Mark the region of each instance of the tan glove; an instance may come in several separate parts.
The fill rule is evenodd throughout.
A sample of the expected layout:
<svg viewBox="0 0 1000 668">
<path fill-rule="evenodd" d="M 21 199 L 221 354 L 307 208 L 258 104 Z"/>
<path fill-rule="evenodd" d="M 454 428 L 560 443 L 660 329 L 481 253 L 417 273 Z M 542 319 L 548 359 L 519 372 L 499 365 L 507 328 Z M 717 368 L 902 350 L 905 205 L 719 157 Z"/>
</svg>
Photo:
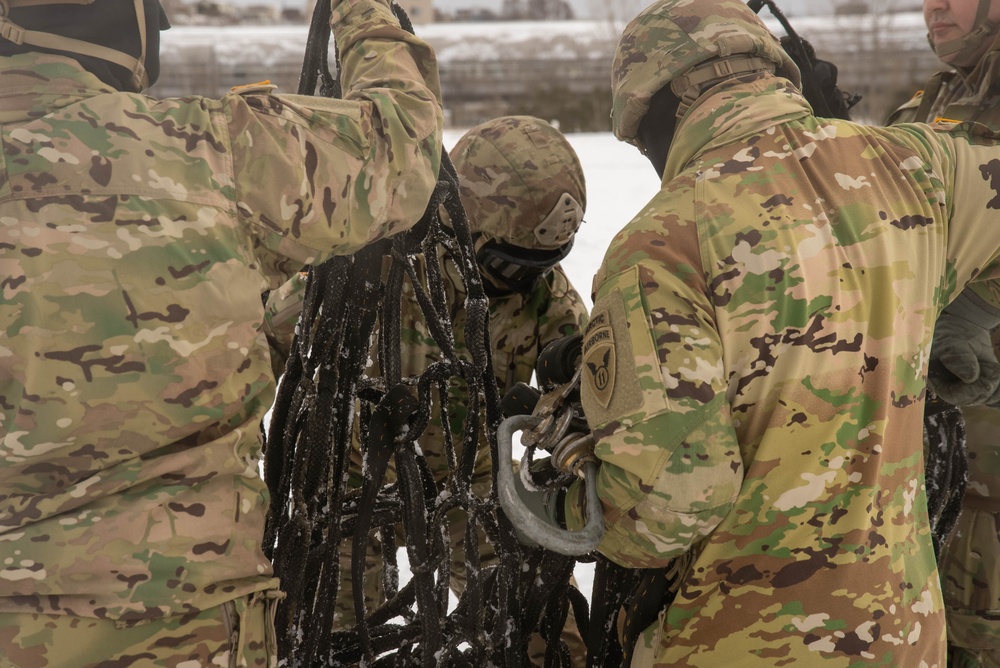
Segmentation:
<svg viewBox="0 0 1000 668">
<path fill-rule="evenodd" d="M 993 347 L 990 334 L 991 330 L 1000 325 L 1000 312 L 966 289 L 958 298 L 944 309 L 936 322 L 931 351 L 927 385 L 942 399 L 956 406 L 1000 402 L 1000 365 Z"/>
</svg>

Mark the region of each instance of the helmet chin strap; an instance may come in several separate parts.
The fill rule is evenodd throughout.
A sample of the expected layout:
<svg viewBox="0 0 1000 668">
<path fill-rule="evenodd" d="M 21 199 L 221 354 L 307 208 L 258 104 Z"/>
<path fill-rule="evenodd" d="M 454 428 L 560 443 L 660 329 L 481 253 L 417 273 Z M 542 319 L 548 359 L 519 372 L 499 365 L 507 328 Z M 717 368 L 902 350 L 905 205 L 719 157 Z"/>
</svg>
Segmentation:
<svg viewBox="0 0 1000 668">
<path fill-rule="evenodd" d="M 969 62 L 983 46 L 983 41 L 997 32 L 998 24 L 987 20 L 992 0 L 980 0 L 972 30 L 964 36 L 935 45 L 928 35 L 932 48 L 940 59 L 959 67 L 969 67 L 974 66 L 976 62 Z M 950 57 L 950 61 L 944 60 Z"/>
<path fill-rule="evenodd" d="M 91 5 L 95 0 L 0 0 L 0 38 L 16 43 L 97 58 L 119 65 L 131 73 L 130 90 L 134 92 L 140 92 L 148 86 L 149 80 L 144 66 L 146 51 L 146 24 L 143 0 L 134 0 L 140 40 L 140 53 L 138 59 L 128 54 L 99 45 L 46 32 L 25 29 L 11 21 L 9 17 L 10 9 L 34 6 L 71 4 L 76 5 Z"/>
</svg>

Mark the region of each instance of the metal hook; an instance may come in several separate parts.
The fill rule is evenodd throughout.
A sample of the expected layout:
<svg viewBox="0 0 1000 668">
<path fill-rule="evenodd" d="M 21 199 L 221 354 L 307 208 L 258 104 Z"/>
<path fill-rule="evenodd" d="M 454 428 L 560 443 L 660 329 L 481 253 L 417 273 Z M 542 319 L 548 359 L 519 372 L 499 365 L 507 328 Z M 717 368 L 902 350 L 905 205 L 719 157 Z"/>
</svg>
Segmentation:
<svg viewBox="0 0 1000 668">
<path fill-rule="evenodd" d="M 538 425 L 542 417 L 520 415 L 507 418 L 500 425 L 497 432 L 499 462 L 497 473 L 499 500 L 504 511 L 520 532 L 546 549 L 568 556 L 581 556 L 590 553 L 599 545 L 604 533 L 604 523 L 601 503 L 597 495 L 596 477 L 597 466 L 593 461 L 583 464 L 583 482 L 585 493 L 587 522 L 581 531 L 571 531 L 555 528 L 538 517 L 523 503 L 516 490 L 512 465 L 512 441 L 514 432 L 527 430 Z"/>
</svg>

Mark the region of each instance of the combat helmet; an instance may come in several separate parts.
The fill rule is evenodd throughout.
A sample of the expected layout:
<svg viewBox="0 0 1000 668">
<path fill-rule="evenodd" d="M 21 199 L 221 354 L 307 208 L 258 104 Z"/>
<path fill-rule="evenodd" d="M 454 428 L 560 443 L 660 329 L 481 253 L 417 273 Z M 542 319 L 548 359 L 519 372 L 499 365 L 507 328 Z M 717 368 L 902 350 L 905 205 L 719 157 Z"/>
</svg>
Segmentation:
<svg viewBox="0 0 1000 668">
<path fill-rule="evenodd" d="M 566 138 L 552 125 L 531 116 L 504 116 L 471 128 L 449 152 L 459 177 L 460 195 L 474 238 L 480 271 L 515 291 L 524 292 L 570 252 L 576 232 L 582 223 L 586 202 L 585 180 L 580 160 Z"/>
<path fill-rule="evenodd" d="M 971 30 L 962 37 L 947 41 L 936 45 L 928 33 L 928 41 L 939 59 L 956 67 L 975 67 L 978 54 L 986 49 L 986 42 L 992 42 L 1000 31 L 1000 23 L 987 19 L 991 8 L 991 0 L 979 0 L 977 11 Z"/>
<path fill-rule="evenodd" d="M 92 8 L 95 20 L 102 20 L 102 0 L 0 0 L 0 39 L 17 44 L 97 59 L 123 67 L 131 76 L 128 89 L 138 93 L 148 87 L 150 80 L 147 70 L 147 26 L 152 25 L 163 31 L 171 25 L 159 0 L 133 0 L 140 48 L 138 57 L 107 46 L 38 29 L 26 28 L 12 20 L 11 10 L 28 8 L 53 7 L 46 16 L 55 17 L 59 11 L 64 18 L 68 6 L 100 5 Z M 147 21 L 147 13 L 158 21 Z M 131 0 L 118 0 L 121 5 Z"/>
<path fill-rule="evenodd" d="M 640 123 L 648 110 L 652 96 L 668 84 L 681 102 L 677 117 L 682 116 L 698 96 L 709 87 L 729 78 L 756 71 L 776 71 L 799 87 L 801 82 L 798 68 L 756 14 L 740 0 L 659 0 L 645 9 L 626 26 L 617 46 L 612 73 L 612 128 L 617 139 L 637 145 L 636 137 Z"/>
</svg>

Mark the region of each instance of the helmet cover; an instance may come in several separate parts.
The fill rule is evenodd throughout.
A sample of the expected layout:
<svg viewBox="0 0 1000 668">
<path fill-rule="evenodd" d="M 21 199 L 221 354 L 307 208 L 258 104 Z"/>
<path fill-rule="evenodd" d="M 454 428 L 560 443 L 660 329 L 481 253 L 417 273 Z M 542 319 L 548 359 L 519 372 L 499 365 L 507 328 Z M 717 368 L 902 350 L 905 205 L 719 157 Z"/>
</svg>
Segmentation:
<svg viewBox="0 0 1000 668">
<path fill-rule="evenodd" d="M 773 63 L 781 75 L 791 79 L 796 86 L 800 85 L 799 70 L 780 44 L 755 13 L 740 0 L 660 0 L 650 5 L 626 26 L 617 46 L 612 73 L 612 129 L 618 139 L 634 144 L 640 122 L 648 110 L 652 95 L 707 61 L 743 54 Z"/>
<path fill-rule="evenodd" d="M 578 157 L 566 138 L 553 126 L 539 119 L 527 116 L 506 116 L 489 121 L 471 129 L 456 143 L 450 154 L 459 178 L 461 200 L 468 215 L 470 231 L 524 249 L 557 250 L 571 242 L 582 221 L 586 203 L 584 173 Z"/>
</svg>

